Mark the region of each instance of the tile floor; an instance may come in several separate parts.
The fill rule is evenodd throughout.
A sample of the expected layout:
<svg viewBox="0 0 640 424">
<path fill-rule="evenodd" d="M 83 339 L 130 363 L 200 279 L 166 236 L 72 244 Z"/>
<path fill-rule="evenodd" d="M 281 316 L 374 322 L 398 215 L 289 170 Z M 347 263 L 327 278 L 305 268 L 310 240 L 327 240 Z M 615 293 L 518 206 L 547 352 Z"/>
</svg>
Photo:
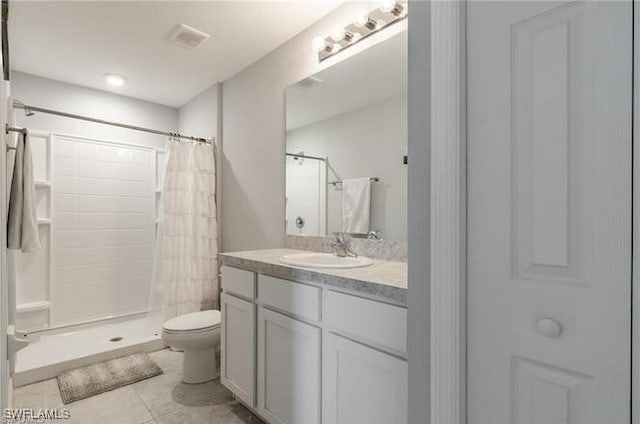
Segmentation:
<svg viewBox="0 0 640 424">
<path fill-rule="evenodd" d="M 167 349 L 149 354 L 163 370 L 164 374 L 127 386 L 64 406 L 59 393 L 56 378 L 18 388 L 14 392 L 14 408 L 69 408 L 71 418 L 57 423 L 80 424 L 223 424 L 263 423 L 254 415 L 234 399 L 229 391 L 220 384 L 219 379 L 206 383 L 195 385 L 182 384 L 180 379 L 182 354 Z"/>
</svg>

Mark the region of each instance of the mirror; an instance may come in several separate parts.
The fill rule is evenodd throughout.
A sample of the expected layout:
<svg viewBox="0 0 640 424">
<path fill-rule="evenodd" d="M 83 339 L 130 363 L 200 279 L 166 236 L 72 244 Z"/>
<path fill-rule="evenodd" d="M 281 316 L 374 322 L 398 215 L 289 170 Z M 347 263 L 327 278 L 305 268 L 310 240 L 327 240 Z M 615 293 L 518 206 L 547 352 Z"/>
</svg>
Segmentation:
<svg viewBox="0 0 640 424">
<path fill-rule="evenodd" d="M 353 236 L 406 241 L 407 145 L 407 33 L 404 31 L 287 88 L 286 93 L 286 234 L 322 236 L 344 230 Z"/>
</svg>

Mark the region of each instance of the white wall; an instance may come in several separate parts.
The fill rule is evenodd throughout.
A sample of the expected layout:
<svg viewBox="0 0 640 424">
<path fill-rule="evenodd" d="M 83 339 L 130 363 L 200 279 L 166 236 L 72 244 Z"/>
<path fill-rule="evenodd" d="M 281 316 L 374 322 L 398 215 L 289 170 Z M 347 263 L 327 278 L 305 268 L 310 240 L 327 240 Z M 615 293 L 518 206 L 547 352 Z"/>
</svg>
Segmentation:
<svg viewBox="0 0 640 424">
<path fill-rule="evenodd" d="M 208 138 L 216 137 L 218 129 L 218 85 L 213 85 L 188 102 L 179 109 L 178 124 L 180 134 L 198 136 Z"/>
<path fill-rule="evenodd" d="M 169 131 L 178 131 L 178 110 L 173 108 L 119 95 L 109 92 L 97 90 L 13 71 L 11 92 L 14 99 L 37 106 L 103 119 Z M 27 118 L 19 109 L 16 114 L 18 125 L 49 132 L 83 136 L 91 138 L 120 141 L 164 148 L 165 137 L 131 130 L 39 113 Z"/>
<path fill-rule="evenodd" d="M 407 101 L 406 94 L 385 99 L 355 110 L 287 132 L 286 146 L 289 152 L 304 151 L 307 155 L 330 158 L 329 181 L 363 177 L 379 177 L 380 181 L 372 184 L 371 213 L 371 230 L 382 230 L 382 238 L 390 240 L 406 240 L 406 214 L 407 166 L 402 162 L 407 141 Z M 327 189 L 328 209 L 328 233 L 342 230 L 342 190 L 329 185 Z"/>
<path fill-rule="evenodd" d="M 225 82 L 223 86 L 224 107 L 223 116 L 223 135 L 224 145 L 222 211 L 224 217 L 222 230 L 224 251 L 285 246 L 285 100 L 284 91 L 287 86 L 357 53 L 363 49 L 406 28 L 406 21 L 358 43 L 353 47 L 320 64 L 311 48 L 311 42 L 314 36 L 328 34 L 334 25 L 350 23 L 359 12 L 372 10 L 378 6 L 377 2 L 347 2 L 268 55 Z"/>
</svg>

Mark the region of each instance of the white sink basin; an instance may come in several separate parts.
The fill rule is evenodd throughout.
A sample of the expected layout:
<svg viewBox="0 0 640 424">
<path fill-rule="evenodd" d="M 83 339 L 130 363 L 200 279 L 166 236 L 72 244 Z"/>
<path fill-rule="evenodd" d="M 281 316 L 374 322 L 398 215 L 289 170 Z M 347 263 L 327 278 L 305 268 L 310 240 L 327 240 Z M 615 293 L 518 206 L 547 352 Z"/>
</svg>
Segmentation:
<svg viewBox="0 0 640 424">
<path fill-rule="evenodd" d="M 343 269 L 352 268 L 365 267 L 374 264 L 372 259 L 365 257 L 339 257 L 333 254 L 327 253 L 297 253 L 283 256 L 279 258 L 280 262 L 290 265 L 302 267 L 323 268 Z"/>
</svg>

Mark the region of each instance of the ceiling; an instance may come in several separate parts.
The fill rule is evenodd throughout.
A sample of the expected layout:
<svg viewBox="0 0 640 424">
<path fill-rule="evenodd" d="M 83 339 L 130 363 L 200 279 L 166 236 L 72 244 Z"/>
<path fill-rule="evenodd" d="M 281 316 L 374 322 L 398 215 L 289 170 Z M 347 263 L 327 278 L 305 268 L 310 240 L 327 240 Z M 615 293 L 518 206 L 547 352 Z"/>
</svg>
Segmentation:
<svg viewBox="0 0 640 424">
<path fill-rule="evenodd" d="M 39 76 L 117 93 L 178 108 L 213 84 L 224 81 L 273 50 L 341 4 L 345 0 L 233 1 L 50 1 L 12 0 L 10 4 L 10 53 L 12 69 Z M 212 35 L 204 43 L 192 50 L 171 44 L 166 39 L 176 25 L 183 23 Z M 118 88 L 107 87 L 103 77 L 104 73 L 115 73 L 128 78 L 125 86 Z"/>
<path fill-rule="evenodd" d="M 292 130 L 342 114 L 391 97 L 406 94 L 408 74 L 408 35 L 406 30 L 372 46 L 360 53 L 322 71 L 313 76 L 321 81 L 302 89 L 299 84 L 295 84 L 287 89 L 286 94 L 287 111 L 286 120 L 287 130 Z"/>
</svg>

